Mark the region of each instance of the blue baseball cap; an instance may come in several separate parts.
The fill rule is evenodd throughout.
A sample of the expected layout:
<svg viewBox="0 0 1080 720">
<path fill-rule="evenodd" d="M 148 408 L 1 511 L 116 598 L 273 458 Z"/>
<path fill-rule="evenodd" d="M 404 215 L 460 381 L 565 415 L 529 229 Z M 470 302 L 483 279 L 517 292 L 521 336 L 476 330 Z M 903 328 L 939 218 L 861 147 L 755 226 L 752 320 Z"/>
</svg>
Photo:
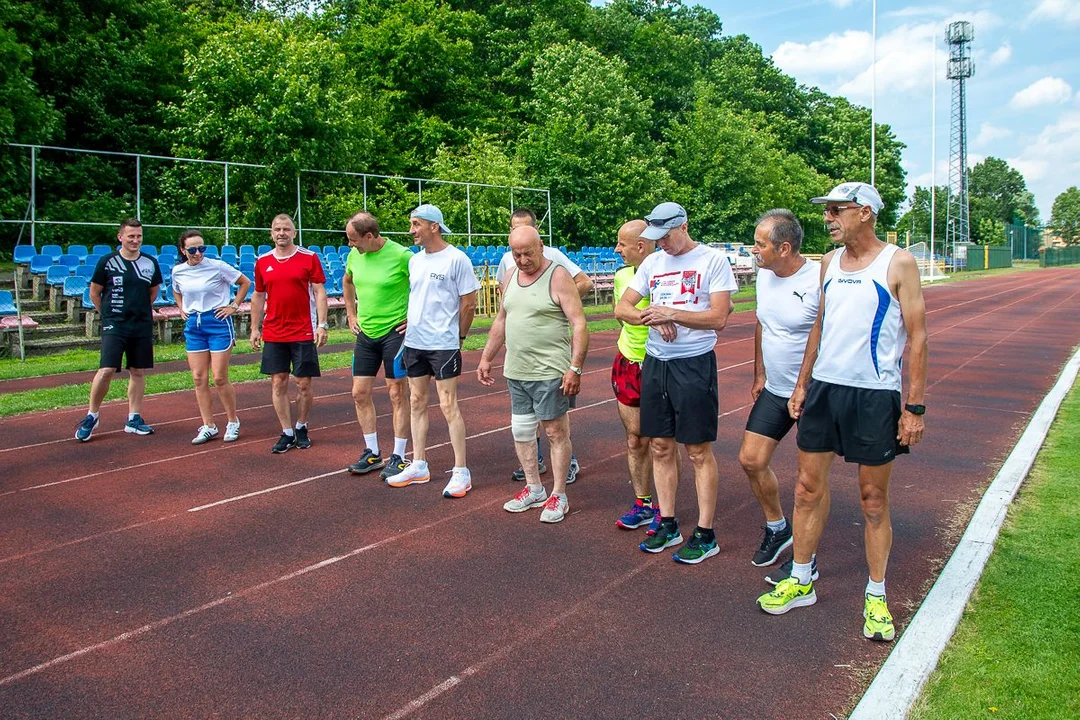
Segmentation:
<svg viewBox="0 0 1080 720">
<path fill-rule="evenodd" d="M 437 206 L 430 204 L 422 204 L 413 210 L 410 214 L 410 218 L 414 217 L 432 222 L 438 223 L 443 234 L 451 234 L 450 230 L 444 223 L 443 213 Z"/>
<path fill-rule="evenodd" d="M 651 213 L 644 218 L 647 224 L 646 228 L 639 236 L 644 239 L 656 241 L 667 235 L 670 230 L 678 227 L 687 222 L 687 213 L 682 206 L 674 202 L 665 202 L 656 206 Z"/>
</svg>

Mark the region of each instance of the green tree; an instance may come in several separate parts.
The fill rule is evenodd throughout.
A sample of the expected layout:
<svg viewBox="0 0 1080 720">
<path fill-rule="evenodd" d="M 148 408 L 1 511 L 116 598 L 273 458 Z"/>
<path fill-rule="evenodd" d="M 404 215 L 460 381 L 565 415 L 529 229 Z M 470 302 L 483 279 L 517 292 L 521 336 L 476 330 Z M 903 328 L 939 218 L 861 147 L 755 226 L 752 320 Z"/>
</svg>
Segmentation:
<svg viewBox="0 0 1080 720">
<path fill-rule="evenodd" d="M 1054 201 L 1051 212 L 1050 230 L 1068 245 L 1080 244 L 1080 191 L 1076 186 L 1072 186 L 1057 196 Z"/>
<path fill-rule="evenodd" d="M 897 221 L 894 229 L 902 237 L 909 231 L 912 236 L 912 242 L 920 241 L 928 238 L 930 234 L 931 214 L 931 196 L 930 189 L 917 186 L 912 195 L 908 209 Z M 935 236 L 938 242 L 944 243 L 947 225 L 947 212 L 948 186 L 939 186 L 936 191 L 935 204 Z"/>
<path fill-rule="evenodd" d="M 1012 223 L 1032 225 L 1039 225 L 1039 214 L 1032 194 L 1028 191 L 1023 175 L 1003 160 L 995 157 L 989 157 L 973 167 L 969 173 L 969 207 L 973 240 L 985 244 L 994 244 L 995 234 L 983 235 L 983 228 L 990 230 L 995 226 L 981 223 L 985 219 L 1004 225 Z"/>
<path fill-rule="evenodd" d="M 720 102 L 711 88 L 702 85 L 694 111 L 684 122 L 675 123 L 670 131 L 671 159 L 668 165 L 680 186 L 679 197 L 690 212 L 695 238 L 704 241 L 752 243 L 754 223 L 759 214 L 770 208 L 788 207 L 799 216 L 807 233 L 807 251 L 820 251 L 825 245 L 820 209 L 807 203 L 808 199 L 830 185 L 830 180 L 820 175 L 800 158 L 785 151 L 769 130 L 762 115 L 740 114 Z"/>
<path fill-rule="evenodd" d="M 528 105 L 532 121 L 518 150 L 537 186 L 551 189 L 557 228 L 556 244 L 612 244 L 614 230 L 628 218 L 642 215 L 658 198 L 667 197 L 673 188 L 668 172 L 662 167 L 656 144 L 648 138 L 650 104 L 627 83 L 625 62 L 605 57 L 597 51 L 579 42 L 550 46 L 536 61 L 533 80 L 534 98 Z"/>
</svg>

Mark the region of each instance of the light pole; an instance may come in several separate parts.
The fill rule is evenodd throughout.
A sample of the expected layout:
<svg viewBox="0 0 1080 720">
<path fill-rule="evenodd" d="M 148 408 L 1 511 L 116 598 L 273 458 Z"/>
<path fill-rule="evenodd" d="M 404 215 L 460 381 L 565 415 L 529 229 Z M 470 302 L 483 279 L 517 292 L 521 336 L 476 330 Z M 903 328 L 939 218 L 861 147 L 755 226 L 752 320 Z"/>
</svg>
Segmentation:
<svg viewBox="0 0 1080 720">
<path fill-rule="evenodd" d="M 872 84 L 871 109 L 871 146 L 870 169 L 870 184 L 876 187 L 875 178 L 876 180 L 876 30 L 877 0 L 873 0 L 872 7 L 872 62 L 871 66 Z"/>
</svg>

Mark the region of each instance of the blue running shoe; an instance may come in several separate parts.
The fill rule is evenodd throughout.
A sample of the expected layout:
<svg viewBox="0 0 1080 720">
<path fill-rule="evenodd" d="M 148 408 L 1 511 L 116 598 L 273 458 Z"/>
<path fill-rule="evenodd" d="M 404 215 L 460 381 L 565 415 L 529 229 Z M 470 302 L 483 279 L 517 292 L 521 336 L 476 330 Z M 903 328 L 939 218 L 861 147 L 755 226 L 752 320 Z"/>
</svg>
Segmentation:
<svg viewBox="0 0 1080 720">
<path fill-rule="evenodd" d="M 75 438 L 82 442 L 86 442 L 90 440 L 93 432 L 99 424 L 100 419 L 88 414 L 79 424 L 76 429 Z"/>
<path fill-rule="evenodd" d="M 652 508 L 654 515 L 646 531 L 646 536 L 655 536 L 659 529 L 661 524 L 661 515 L 659 505 L 653 502 Z"/>
<path fill-rule="evenodd" d="M 124 429 L 126 433 L 129 433 L 143 436 L 153 434 L 154 432 L 153 428 L 146 423 L 140 414 L 135 414 L 126 424 Z"/>
<path fill-rule="evenodd" d="M 623 515 L 615 522 L 616 526 L 622 529 L 628 530 L 632 530 L 652 522 L 656 514 L 652 507 L 644 505 L 640 499 L 636 499 L 634 505 Z"/>
</svg>

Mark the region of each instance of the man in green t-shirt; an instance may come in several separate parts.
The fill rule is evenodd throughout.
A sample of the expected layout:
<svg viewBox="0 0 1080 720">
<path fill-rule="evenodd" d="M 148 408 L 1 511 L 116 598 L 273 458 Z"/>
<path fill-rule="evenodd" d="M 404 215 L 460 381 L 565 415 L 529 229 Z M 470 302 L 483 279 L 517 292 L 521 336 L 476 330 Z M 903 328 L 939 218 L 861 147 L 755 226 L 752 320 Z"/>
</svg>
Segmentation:
<svg viewBox="0 0 1080 720">
<path fill-rule="evenodd" d="M 404 459 L 409 423 L 409 406 L 406 396 L 406 375 L 401 355 L 406 323 L 409 293 L 409 263 L 412 253 L 406 248 L 381 236 L 377 219 L 369 213 L 361 212 L 351 217 L 346 226 L 346 233 L 351 250 L 347 258 L 342 287 L 349 327 L 357 337 L 354 353 L 352 394 L 357 417 L 367 446 L 358 461 L 348 468 L 352 474 L 364 474 L 381 469 L 384 480 L 400 472 L 407 464 Z M 379 366 L 383 366 L 392 407 L 394 435 L 394 448 L 388 462 L 380 455 L 376 422 L 377 417 L 371 394 Z"/>
<path fill-rule="evenodd" d="M 652 465 L 649 441 L 640 435 L 641 364 L 645 356 L 645 348 L 649 327 L 624 324 L 616 344 L 618 348 L 612 365 L 611 382 L 617 401 L 618 412 L 626 433 L 628 466 L 635 497 L 633 506 L 615 522 L 619 528 L 630 530 L 647 525 L 647 535 L 654 535 L 660 520 L 660 513 L 652 498 Z M 632 220 L 620 226 L 615 250 L 626 264 L 614 274 L 613 306 L 617 304 L 632 280 L 641 262 L 655 250 L 656 242 L 639 237 L 648 224 L 643 220 Z M 649 306 L 648 297 L 641 299 L 636 308 L 642 310 Z"/>
</svg>

